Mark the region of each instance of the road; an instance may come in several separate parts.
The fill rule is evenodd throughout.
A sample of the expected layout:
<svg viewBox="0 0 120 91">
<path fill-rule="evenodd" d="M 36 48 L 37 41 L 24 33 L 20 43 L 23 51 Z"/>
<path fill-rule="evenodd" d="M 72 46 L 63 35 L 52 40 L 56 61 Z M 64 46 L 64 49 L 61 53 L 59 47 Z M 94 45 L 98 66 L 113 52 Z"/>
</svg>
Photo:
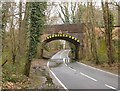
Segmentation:
<svg viewBox="0 0 120 91">
<path fill-rule="evenodd" d="M 116 75 L 111 73 L 100 70 L 89 66 L 82 63 L 77 63 L 79 62 L 72 63 L 66 62 L 63 60 L 68 59 L 69 59 L 68 55 L 70 51 L 68 50 L 61 50 L 52 57 L 51 60 L 53 60 L 57 62 L 59 62 L 64 61 L 63 62 L 60 66 L 52 68 L 48 68 L 50 69 L 51 72 L 58 81 L 64 88 L 65 89 L 70 89 L 68 90 L 73 89 L 95 89 L 93 90 L 95 91 L 99 90 L 100 91 L 117 91 L 118 89 L 118 77 L 120 77 Z M 48 62 L 48 67 L 50 67 L 52 64 L 52 62 Z M 94 91 L 92 90 L 90 90 L 92 91 Z"/>
</svg>

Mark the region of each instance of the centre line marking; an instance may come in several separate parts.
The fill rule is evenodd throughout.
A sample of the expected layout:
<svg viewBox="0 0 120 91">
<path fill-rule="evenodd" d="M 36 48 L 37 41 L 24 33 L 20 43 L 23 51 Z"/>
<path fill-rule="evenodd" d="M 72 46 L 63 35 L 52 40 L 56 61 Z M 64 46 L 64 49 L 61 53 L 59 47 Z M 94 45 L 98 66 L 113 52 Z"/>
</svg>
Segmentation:
<svg viewBox="0 0 120 91">
<path fill-rule="evenodd" d="M 105 84 L 105 86 L 108 86 L 106 87 L 113 89 L 117 89 L 109 85 Z"/>
<path fill-rule="evenodd" d="M 81 72 L 79 73 L 84 76 L 85 76 L 90 79 L 94 81 L 98 81 L 97 80 Z"/>
<path fill-rule="evenodd" d="M 77 62 L 78 64 L 91 68 L 105 73 L 110 74 L 115 76 L 120 77 L 119 75 L 108 72 L 94 67 L 87 65 L 86 64 Z"/>
</svg>

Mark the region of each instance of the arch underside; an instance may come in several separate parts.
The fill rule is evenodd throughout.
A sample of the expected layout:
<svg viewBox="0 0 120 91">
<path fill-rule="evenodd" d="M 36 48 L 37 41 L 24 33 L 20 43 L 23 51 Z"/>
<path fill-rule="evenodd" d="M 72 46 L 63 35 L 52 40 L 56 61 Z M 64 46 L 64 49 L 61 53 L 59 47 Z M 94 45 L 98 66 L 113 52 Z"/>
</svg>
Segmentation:
<svg viewBox="0 0 120 91">
<path fill-rule="evenodd" d="M 58 36 L 54 35 L 51 35 L 46 38 L 47 39 L 43 41 L 43 47 L 44 48 L 46 44 L 52 41 L 57 40 L 64 40 L 69 42 L 75 45 L 75 59 L 78 60 L 79 58 L 79 51 L 80 43 L 79 39 L 78 39 L 73 36 L 67 35 L 67 36 L 63 34 L 61 35 L 62 34 L 59 35 L 58 33 Z M 43 55 L 43 50 L 42 48 L 42 57 Z"/>
<path fill-rule="evenodd" d="M 76 46 L 79 46 L 80 44 L 80 43 L 72 39 L 65 37 L 52 37 L 54 38 L 46 39 L 43 43 L 44 45 L 52 41 L 57 40 L 64 40 L 72 43 Z"/>
</svg>

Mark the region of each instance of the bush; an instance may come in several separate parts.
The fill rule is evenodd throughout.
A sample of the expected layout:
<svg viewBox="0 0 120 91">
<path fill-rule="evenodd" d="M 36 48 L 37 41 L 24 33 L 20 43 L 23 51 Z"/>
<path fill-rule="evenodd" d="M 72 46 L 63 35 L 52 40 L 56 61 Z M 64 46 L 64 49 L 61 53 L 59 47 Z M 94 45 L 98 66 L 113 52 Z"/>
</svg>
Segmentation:
<svg viewBox="0 0 120 91">
<path fill-rule="evenodd" d="M 100 42 L 99 43 L 97 51 L 98 51 L 98 57 L 100 61 L 101 65 L 102 64 L 107 62 L 107 54 L 105 41 L 106 40 L 102 39 L 98 41 Z"/>
<path fill-rule="evenodd" d="M 15 64 L 13 65 L 10 55 L 10 53 L 8 52 L 4 52 L 3 55 L 2 63 L 3 62 L 6 60 L 8 60 L 6 64 L 3 66 L 2 71 L 2 75 L 3 79 L 2 80 L 3 82 L 8 81 L 15 83 L 16 82 L 22 78 L 20 76 L 24 75 L 23 74 L 23 73 L 25 62 L 25 58 L 24 57 L 22 58 L 23 57 L 18 58 L 20 59 L 16 58 L 17 59 Z"/>
</svg>

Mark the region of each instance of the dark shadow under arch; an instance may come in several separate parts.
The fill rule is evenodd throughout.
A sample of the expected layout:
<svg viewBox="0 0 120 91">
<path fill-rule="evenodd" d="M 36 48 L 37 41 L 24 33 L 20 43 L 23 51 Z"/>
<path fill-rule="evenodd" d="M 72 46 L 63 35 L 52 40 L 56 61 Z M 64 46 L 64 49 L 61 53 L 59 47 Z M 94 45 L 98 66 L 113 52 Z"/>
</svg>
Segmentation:
<svg viewBox="0 0 120 91">
<path fill-rule="evenodd" d="M 75 45 L 75 60 L 78 60 L 79 58 L 79 50 L 80 44 L 80 40 L 76 38 L 73 36 L 65 34 L 54 34 L 49 36 L 43 41 L 42 45 L 41 54 L 42 59 L 43 57 L 43 50 L 45 45 L 50 42 L 56 40 L 64 40 L 69 42 Z M 56 36 L 55 37 L 55 35 L 56 35 Z"/>
</svg>

